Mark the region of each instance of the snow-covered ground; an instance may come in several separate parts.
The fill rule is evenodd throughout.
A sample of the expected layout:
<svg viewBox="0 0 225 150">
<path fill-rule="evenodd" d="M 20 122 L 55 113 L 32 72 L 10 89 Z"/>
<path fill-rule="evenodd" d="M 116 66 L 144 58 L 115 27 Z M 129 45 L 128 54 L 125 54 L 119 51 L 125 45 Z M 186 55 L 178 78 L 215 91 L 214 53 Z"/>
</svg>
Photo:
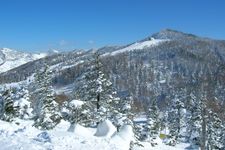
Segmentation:
<svg viewBox="0 0 225 150">
<path fill-rule="evenodd" d="M 67 130 L 70 128 L 70 123 L 63 121 L 55 128 L 49 131 L 42 131 L 32 127 L 33 121 L 16 120 L 15 123 L 11 123 L 0 121 L 0 150 L 53 150 L 128 150 L 130 141 L 133 136 L 132 129 L 129 125 L 122 127 L 120 132 L 113 133 L 113 128 L 109 121 L 106 121 L 101 127 L 104 132 L 99 133 L 100 131 L 95 128 L 86 128 L 79 125 L 75 125 L 73 132 Z M 159 145 L 155 147 L 151 147 L 150 143 L 142 143 L 143 147 L 134 146 L 134 150 L 148 150 L 152 149 L 159 150 L 181 150 L 186 148 L 190 145 L 182 143 L 174 147 L 164 145 L 159 138 Z M 108 129 L 106 127 L 107 125 Z"/>
</svg>

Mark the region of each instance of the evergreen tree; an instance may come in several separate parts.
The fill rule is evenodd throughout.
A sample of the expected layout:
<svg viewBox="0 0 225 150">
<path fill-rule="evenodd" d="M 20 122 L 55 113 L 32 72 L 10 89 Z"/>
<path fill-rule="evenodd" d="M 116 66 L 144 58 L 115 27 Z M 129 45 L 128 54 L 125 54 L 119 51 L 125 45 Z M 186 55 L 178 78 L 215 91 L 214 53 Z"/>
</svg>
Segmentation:
<svg viewBox="0 0 225 150">
<path fill-rule="evenodd" d="M 223 148 L 221 149 L 225 149 L 225 134 L 223 134 L 222 138 Z M 225 123 L 223 121 L 223 126 L 222 133 L 225 133 Z"/>
<path fill-rule="evenodd" d="M 203 150 L 207 149 L 206 148 L 207 136 L 207 122 L 208 118 L 207 114 L 208 114 L 206 107 L 206 98 L 207 94 L 205 88 L 204 82 L 200 82 L 201 84 L 199 85 L 195 95 L 192 92 L 191 97 L 192 97 L 189 103 L 189 107 L 188 109 L 190 113 L 190 119 L 188 127 L 188 133 L 190 134 L 189 141 L 193 147 L 195 145 L 200 147 Z"/>
<path fill-rule="evenodd" d="M 67 112 L 66 117 L 67 115 L 66 120 L 68 121 L 72 124 L 77 124 L 77 123 L 81 124 L 83 123 L 82 120 L 84 114 L 82 114 L 81 108 L 83 104 L 83 101 L 77 100 L 73 100 L 69 102 L 65 101 L 67 102 L 64 102 L 63 106 L 64 104 L 64 109 L 66 109 L 66 114 Z"/>
<path fill-rule="evenodd" d="M 46 64 L 43 72 L 37 74 L 36 78 L 35 82 L 36 81 L 38 89 L 38 97 L 40 97 L 39 101 L 40 101 L 41 106 L 39 114 L 37 114 L 35 119 L 34 126 L 41 129 L 48 130 L 53 128 L 60 122 L 61 118 L 59 111 L 59 107 L 55 100 L 55 94 L 51 85 L 51 81 L 50 74 L 51 76 L 51 71 L 48 70 L 48 66 Z"/>
<path fill-rule="evenodd" d="M 6 89 L 2 95 L 2 111 L 1 120 L 3 120 L 9 122 L 13 121 L 13 118 L 17 117 L 19 108 L 17 107 L 19 106 L 15 106 L 14 103 L 13 98 L 12 100 L 13 93 L 11 87 L 10 89 Z"/>
<path fill-rule="evenodd" d="M 219 150 L 224 148 L 223 141 L 223 137 L 224 135 L 222 122 L 219 118 L 217 114 L 212 112 L 211 110 L 209 113 L 209 117 L 210 116 L 208 121 L 207 128 L 208 138 L 207 149 L 214 150 Z"/>
<path fill-rule="evenodd" d="M 115 100 L 115 92 L 113 92 L 112 88 L 112 84 L 107 78 L 103 72 L 102 64 L 100 60 L 100 57 L 98 53 L 94 53 L 94 59 L 90 61 L 89 62 L 89 66 L 86 71 L 81 77 L 77 83 L 77 87 L 78 87 L 76 91 L 77 98 L 82 99 L 80 100 L 85 101 L 84 105 L 82 107 L 83 113 L 87 114 L 86 115 L 85 119 L 86 125 L 95 125 L 104 120 L 107 118 L 111 118 L 111 113 L 113 109 L 113 105 L 112 104 L 113 100 Z"/>
<path fill-rule="evenodd" d="M 19 94 L 19 100 L 17 100 L 17 105 L 20 109 L 19 110 L 19 118 L 23 119 L 27 119 L 32 118 L 33 114 L 32 113 L 33 110 L 31 106 L 30 98 L 30 94 L 28 90 L 27 86 L 25 86 L 21 88 L 17 94 L 18 96 Z"/>
<path fill-rule="evenodd" d="M 190 114 L 190 118 L 188 124 L 188 134 L 190 135 L 189 137 L 189 141 L 191 144 L 192 145 L 200 145 L 201 128 L 202 117 L 201 112 L 201 104 L 199 99 L 197 99 L 197 98 L 192 92 L 190 95 L 191 99 L 190 97 L 188 108 L 187 108 Z"/>
<path fill-rule="evenodd" d="M 119 131 L 120 127 L 125 124 L 133 125 L 132 124 L 132 120 L 134 115 L 131 110 L 132 101 L 132 97 L 131 96 L 127 96 L 123 98 L 120 98 L 116 97 L 112 100 L 114 101 L 111 103 L 113 109 L 111 109 L 111 118 L 110 118 L 115 126 L 117 127 L 117 131 Z"/>
<path fill-rule="evenodd" d="M 151 144 L 153 146 L 157 145 L 156 138 L 158 137 L 159 133 L 160 126 L 159 115 L 159 110 L 157 104 L 157 100 L 158 99 L 154 98 L 148 110 L 147 115 L 147 123 L 145 127 L 145 131 L 147 135 L 146 137 L 147 139 Z"/>
<path fill-rule="evenodd" d="M 207 116 L 206 101 L 206 96 L 207 95 L 203 94 L 203 97 L 199 98 L 201 99 L 200 103 L 201 101 L 200 106 L 201 104 L 201 119 L 202 117 L 201 123 L 202 121 L 201 126 L 201 136 L 200 141 L 201 139 L 201 143 L 200 145 L 202 150 L 206 150 L 207 131 L 206 126 L 207 128 L 207 118 L 208 120 Z"/>
<path fill-rule="evenodd" d="M 182 103 L 181 100 L 176 96 L 178 95 L 176 95 L 172 102 L 172 106 L 168 114 L 169 128 L 169 140 L 167 144 L 171 145 L 173 146 L 177 144 L 178 140 L 181 136 L 181 130 L 183 123 L 182 124 L 184 117 L 183 113 L 182 115 L 182 110 L 184 107 L 183 101 Z"/>
</svg>

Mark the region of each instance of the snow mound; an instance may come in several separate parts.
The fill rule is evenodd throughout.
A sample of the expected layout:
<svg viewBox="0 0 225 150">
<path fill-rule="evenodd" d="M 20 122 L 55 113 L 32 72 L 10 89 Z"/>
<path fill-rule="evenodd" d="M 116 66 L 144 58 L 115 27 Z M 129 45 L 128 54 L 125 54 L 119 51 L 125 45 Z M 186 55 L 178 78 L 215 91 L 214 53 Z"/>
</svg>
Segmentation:
<svg viewBox="0 0 225 150">
<path fill-rule="evenodd" d="M 108 120 L 106 120 L 100 123 L 99 124 L 97 128 L 97 130 L 95 134 L 95 136 L 100 137 L 111 137 L 116 131 L 116 127 Z"/>
<path fill-rule="evenodd" d="M 122 138 L 123 140 L 127 141 L 131 142 L 129 141 L 133 140 L 134 136 L 133 134 L 133 130 L 131 126 L 129 125 L 125 125 L 123 126 L 122 126 L 120 131 L 112 137 L 114 139 L 118 137 Z"/>
<path fill-rule="evenodd" d="M 24 150 L 28 149 L 33 150 L 128 150 L 130 147 L 130 141 L 132 141 L 133 137 L 132 127 L 128 125 L 123 126 L 119 132 L 114 134 L 111 138 L 104 137 L 99 137 L 93 136 L 97 128 L 86 128 L 79 125 L 75 125 L 75 128 L 74 132 L 68 132 L 66 131 L 70 123 L 65 121 L 61 121 L 59 125 L 58 125 L 52 130 L 47 131 L 42 131 L 33 127 L 33 121 L 27 120 L 23 120 L 17 119 L 16 123 L 12 123 L 6 122 L 0 120 L 0 146 L 1 144 L 0 150 Z M 158 150 L 179 150 L 186 149 L 190 147 L 190 143 L 178 143 L 175 147 L 166 145 L 159 141 L 159 144 L 154 147 L 153 148 L 149 142 L 145 142 L 141 143 L 144 147 L 139 147 L 134 144 L 134 150 L 147 150 L 151 149 Z M 110 121 L 106 121 L 107 125 Z"/>
<path fill-rule="evenodd" d="M 70 123 L 68 121 L 62 120 L 61 120 L 59 124 L 52 130 L 57 131 L 68 131 L 66 130 L 70 127 Z"/>
<path fill-rule="evenodd" d="M 129 125 L 125 125 L 121 127 L 121 130 L 112 137 L 111 142 L 117 145 L 117 147 L 119 147 L 123 149 L 124 150 L 128 150 L 130 147 L 130 142 L 134 140 L 134 135 L 132 127 Z"/>
<path fill-rule="evenodd" d="M 93 136 L 93 131 L 92 133 L 89 129 L 82 126 L 78 124 L 71 124 L 71 125 L 67 131 L 70 132 L 74 132 L 76 136 L 77 135 L 85 137 L 88 137 Z"/>
</svg>

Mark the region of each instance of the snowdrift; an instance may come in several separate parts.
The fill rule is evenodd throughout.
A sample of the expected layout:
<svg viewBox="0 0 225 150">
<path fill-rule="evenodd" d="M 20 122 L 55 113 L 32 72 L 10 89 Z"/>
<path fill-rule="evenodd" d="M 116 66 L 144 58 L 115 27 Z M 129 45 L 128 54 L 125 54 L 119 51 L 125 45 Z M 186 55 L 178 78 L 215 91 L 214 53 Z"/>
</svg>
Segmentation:
<svg viewBox="0 0 225 150">
<path fill-rule="evenodd" d="M 112 136 L 116 131 L 116 129 L 114 125 L 108 120 L 106 120 L 100 123 L 99 124 L 97 128 L 97 130 L 95 134 L 94 135 L 98 137 L 108 137 L 108 138 Z"/>
</svg>

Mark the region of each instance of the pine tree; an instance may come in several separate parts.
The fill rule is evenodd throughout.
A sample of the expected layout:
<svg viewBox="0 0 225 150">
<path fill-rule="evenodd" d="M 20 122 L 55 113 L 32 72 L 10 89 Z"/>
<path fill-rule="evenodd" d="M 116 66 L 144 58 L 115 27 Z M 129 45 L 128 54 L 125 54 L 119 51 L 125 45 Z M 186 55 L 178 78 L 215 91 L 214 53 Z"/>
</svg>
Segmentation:
<svg viewBox="0 0 225 150">
<path fill-rule="evenodd" d="M 168 118 L 169 124 L 168 122 L 169 128 L 169 140 L 167 144 L 173 146 L 174 146 L 177 144 L 179 137 L 180 139 L 181 129 L 183 124 L 182 122 L 184 117 L 182 113 L 182 110 L 184 107 L 183 101 L 182 103 L 181 101 L 176 95 L 172 102 L 172 105 L 171 109 L 168 114 Z"/>
<path fill-rule="evenodd" d="M 201 119 L 202 117 L 201 124 L 201 139 L 200 137 L 201 142 L 200 147 L 201 145 L 201 150 L 206 150 L 206 142 L 207 138 L 206 140 L 207 134 L 207 128 L 206 130 L 207 122 L 207 118 L 208 120 L 207 116 L 206 101 L 206 96 L 203 92 L 203 96 L 201 97 L 200 98 L 201 102 L 200 100 L 201 110 Z"/>
<path fill-rule="evenodd" d="M 41 109 L 39 114 L 37 114 L 35 119 L 34 126 L 41 129 L 48 130 L 53 128 L 60 122 L 61 118 L 59 111 L 59 107 L 55 100 L 55 94 L 51 85 L 51 79 L 50 77 L 51 73 L 48 69 L 48 67 L 49 66 L 45 65 L 44 71 L 40 73 L 37 74 L 36 78 L 36 82 L 38 86 L 38 92 L 40 99 Z"/>
<path fill-rule="evenodd" d="M 223 134 L 222 138 L 223 148 L 221 149 L 225 149 L 225 134 Z M 225 124 L 223 120 L 223 126 L 222 133 L 225 133 Z"/>
<path fill-rule="evenodd" d="M 203 150 L 207 149 L 206 148 L 207 142 L 207 123 L 208 117 L 207 115 L 208 113 L 206 105 L 207 99 L 207 94 L 205 89 L 204 89 L 206 86 L 205 82 L 200 82 L 200 85 L 198 85 L 198 89 L 194 92 L 198 93 L 194 95 L 195 94 L 191 93 L 191 99 L 189 102 L 188 110 L 190 114 L 190 118 L 188 128 L 188 133 L 190 134 L 189 141 L 190 142 L 192 146 L 198 146 Z"/>
<path fill-rule="evenodd" d="M 113 92 L 112 88 L 112 84 L 107 78 L 103 72 L 102 64 L 100 60 L 100 55 L 97 53 L 94 54 L 94 59 L 90 61 L 89 62 L 89 66 L 86 71 L 81 77 L 77 83 L 76 97 L 80 99 L 85 102 L 83 106 L 82 107 L 83 113 L 87 114 L 86 115 L 85 119 L 86 125 L 95 125 L 104 120 L 107 118 L 111 118 L 112 113 L 110 113 L 113 108 L 112 103 L 115 98 L 114 99 L 115 92 Z"/>
<path fill-rule="evenodd" d="M 156 138 L 158 137 L 159 133 L 160 126 L 159 115 L 159 110 L 157 104 L 157 100 L 158 99 L 154 98 L 148 110 L 147 115 L 147 123 L 145 127 L 145 131 L 147 135 L 146 137 L 147 139 L 151 144 L 153 146 L 157 145 Z"/>
<path fill-rule="evenodd" d="M 76 123 L 82 124 L 82 118 L 84 114 L 82 114 L 81 108 L 83 104 L 83 101 L 77 100 L 73 100 L 69 102 L 66 102 L 65 106 L 67 110 L 67 120 L 72 124 L 78 124 Z"/>
<path fill-rule="evenodd" d="M 134 115 L 131 110 L 132 101 L 132 97 L 131 96 L 127 96 L 123 98 L 121 98 L 115 97 L 112 102 L 112 104 L 111 102 L 112 108 L 110 114 L 111 112 L 111 118 L 109 118 L 117 128 L 117 131 L 119 131 L 120 127 L 125 124 L 129 124 L 130 125 L 132 124 L 132 120 Z"/>
<path fill-rule="evenodd" d="M 13 121 L 14 118 L 17 117 L 18 113 L 18 108 L 19 110 L 18 106 L 16 106 L 15 107 L 14 102 L 12 98 L 13 92 L 12 94 L 12 89 L 10 88 L 11 89 L 6 89 L 4 93 L 2 95 L 2 111 L 1 120 L 3 120 L 9 122 Z"/>
<path fill-rule="evenodd" d="M 189 103 L 187 107 L 188 110 L 190 114 L 190 117 L 187 128 L 189 137 L 189 141 L 191 144 L 192 145 L 199 145 L 201 144 L 200 140 L 201 132 L 201 124 L 202 120 L 201 109 L 201 104 L 199 99 L 192 93 L 190 95 Z"/>
<path fill-rule="evenodd" d="M 208 136 L 207 150 L 208 149 L 213 150 L 219 149 L 217 150 L 224 148 L 223 141 L 223 137 L 224 135 L 222 122 L 219 118 L 217 114 L 212 112 L 211 110 L 209 113 L 209 117 L 210 115 L 207 125 L 208 132 L 207 130 Z"/>
<path fill-rule="evenodd" d="M 19 111 L 19 118 L 23 119 L 27 119 L 32 118 L 33 114 L 32 113 L 33 110 L 31 106 L 30 98 L 30 94 L 26 85 L 19 91 L 20 92 L 16 94 L 19 95 L 19 100 L 17 102 L 18 104 L 16 105 L 20 108 Z"/>
</svg>

